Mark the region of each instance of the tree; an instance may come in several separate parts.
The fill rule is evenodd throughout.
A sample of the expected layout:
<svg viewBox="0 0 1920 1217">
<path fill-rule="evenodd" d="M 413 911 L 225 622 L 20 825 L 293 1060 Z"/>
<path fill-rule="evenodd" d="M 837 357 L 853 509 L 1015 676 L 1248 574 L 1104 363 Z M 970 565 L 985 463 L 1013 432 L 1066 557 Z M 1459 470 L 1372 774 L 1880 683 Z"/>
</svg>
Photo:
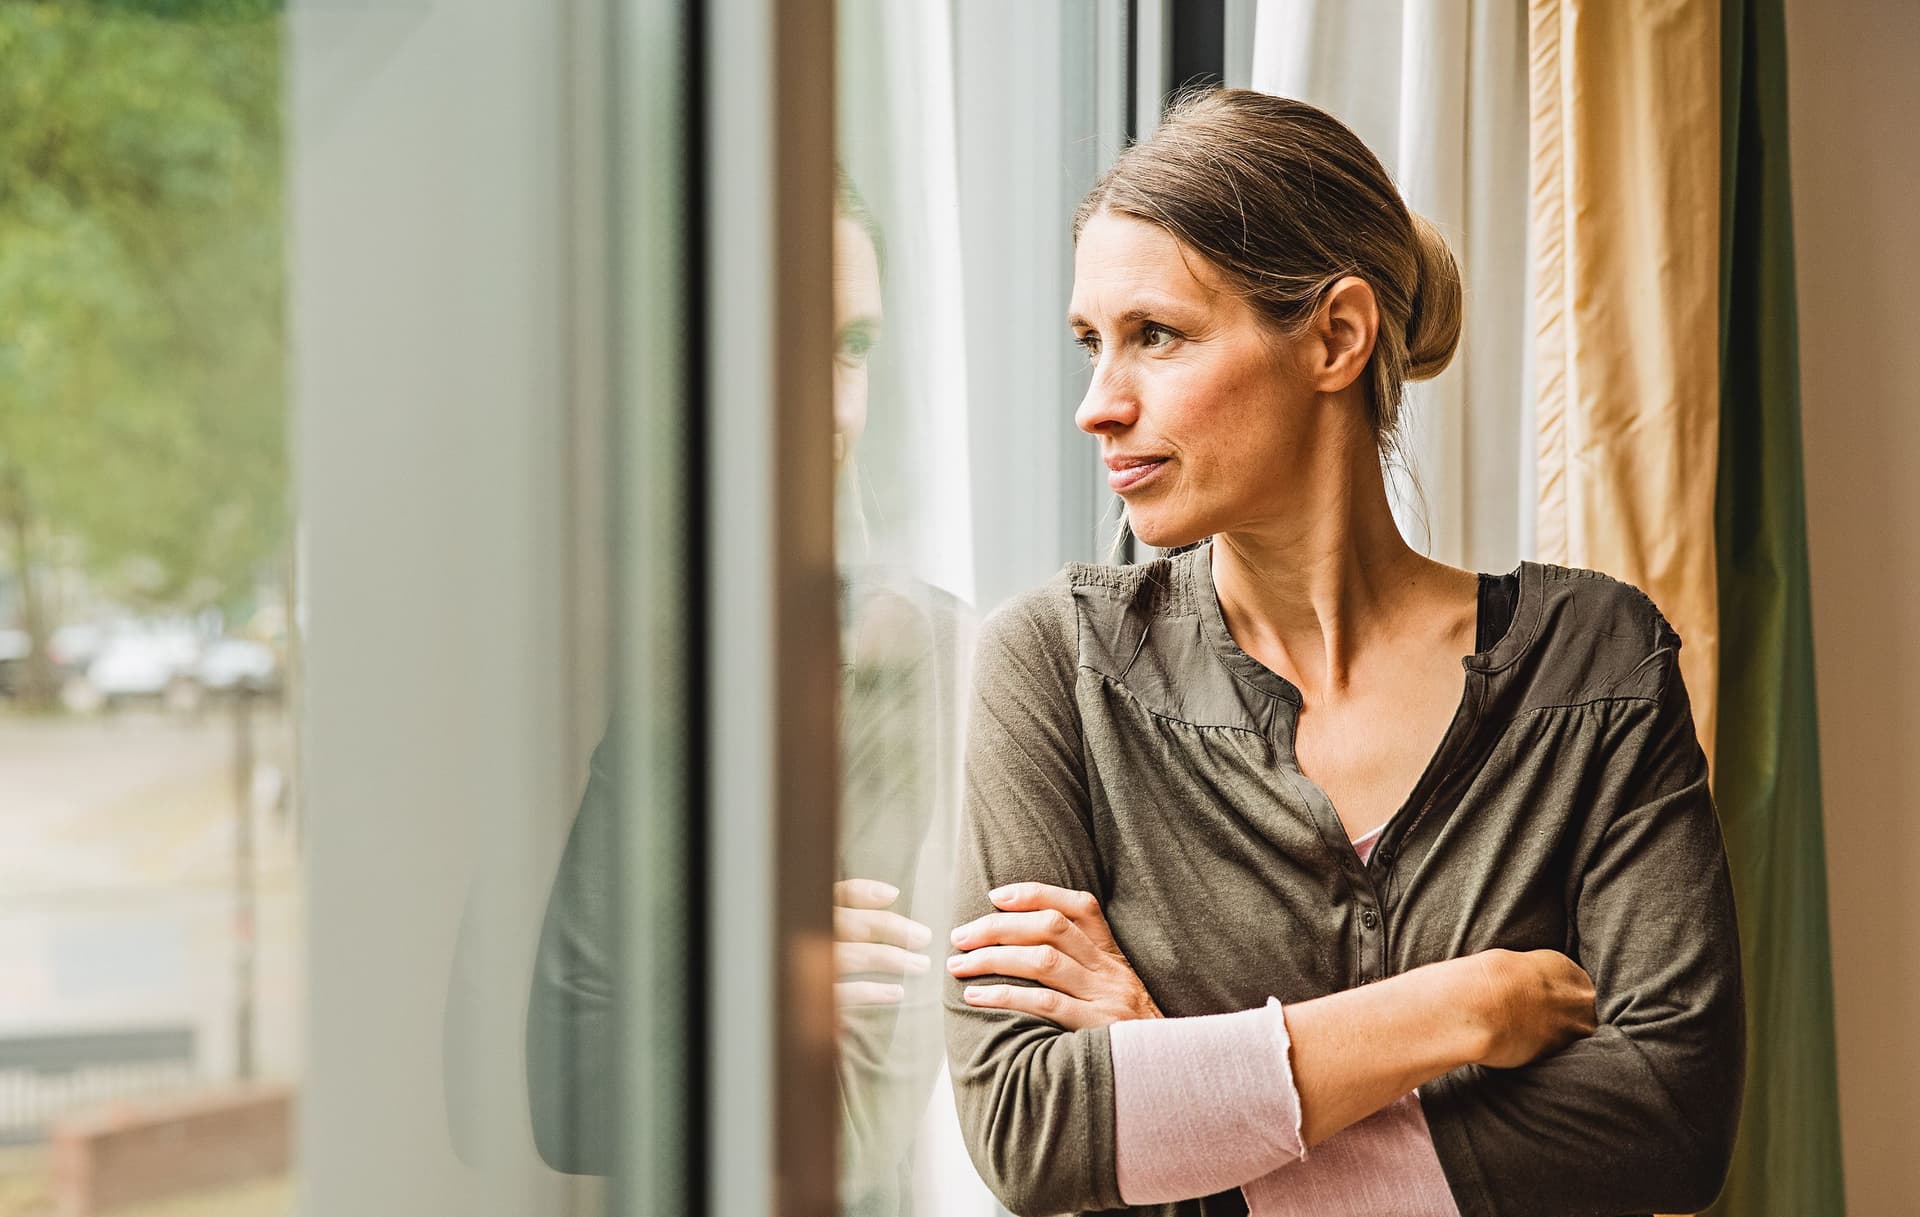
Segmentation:
<svg viewBox="0 0 1920 1217">
<path fill-rule="evenodd" d="M 230 603 L 250 590 L 262 563 L 283 552 L 287 536 L 281 66 L 281 20 L 276 6 L 254 0 L 35 3 L 0 0 L 0 331 L 0 524 L 32 648 L 27 691 L 41 703 L 52 693 L 46 646 L 52 623 L 40 575 L 57 545 L 120 599 L 139 605 L 193 610 Z"/>
</svg>

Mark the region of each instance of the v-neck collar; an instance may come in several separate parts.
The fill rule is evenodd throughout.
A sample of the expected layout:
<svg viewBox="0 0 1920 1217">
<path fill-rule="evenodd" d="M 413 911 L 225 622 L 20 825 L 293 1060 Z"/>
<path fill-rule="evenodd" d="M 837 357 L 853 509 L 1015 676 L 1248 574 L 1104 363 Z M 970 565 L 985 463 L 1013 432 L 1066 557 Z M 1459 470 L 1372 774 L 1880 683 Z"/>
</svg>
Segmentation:
<svg viewBox="0 0 1920 1217">
<path fill-rule="evenodd" d="M 1293 723 L 1284 724 L 1285 769 L 1304 789 L 1328 841 L 1338 840 L 1363 876 L 1375 865 L 1389 866 L 1401 839 L 1422 818 L 1438 786 L 1444 783 L 1465 740 L 1473 734 L 1479 711 L 1487 702 L 1486 682 L 1525 653 L 1538 633 L 1544 599 L 1544 570 L 1539 564 L 1524 561 L 1516 568 L 1517 586 L 1513 615 L 1504 634 L 1489 647 L 1460 658 L 1466 674 L 1459 702 L 1434 751 L 1401 804 L 1373 830 L 1375 844 L 1367 863 L 1360 863 L 1342 819 L 1323 789 L 1300 769 L 1293 745 Z M 1193 574 L 1203 629 L 1223 663 L 1242 681 L 1292 705 L 1296 719 L 1304 702 L 1298 687 L 1244 651 L 1234 640 L 1226 624 L 1212 576 L 1210 539 L 1186 555 L 1198 565 Z"/>
<path fill-rule="evenodd" d="M 1182 556 L 1194 563 L 1193 575 L 1203 630 L 1219 658 L 1238 678 L 1263 692 L 1291 703 L 1297 710 L 1305 703 L 1299 688 L 1240 647 L 1226 624 L 1212 573 L 1211 556 L 1213 542 L 1209 539 Z M 1527 651 L 1537 634 L 1544 595 L 1543 569 L 1538 563 L 1522 561 L 1512 573 L 1518 580 L 1513 616 L 1504 634 L 1488 648 L 1462 657 L 1460 662 L 1468 672 L 1486 674 L 1506 668 Z"/>
</svg>

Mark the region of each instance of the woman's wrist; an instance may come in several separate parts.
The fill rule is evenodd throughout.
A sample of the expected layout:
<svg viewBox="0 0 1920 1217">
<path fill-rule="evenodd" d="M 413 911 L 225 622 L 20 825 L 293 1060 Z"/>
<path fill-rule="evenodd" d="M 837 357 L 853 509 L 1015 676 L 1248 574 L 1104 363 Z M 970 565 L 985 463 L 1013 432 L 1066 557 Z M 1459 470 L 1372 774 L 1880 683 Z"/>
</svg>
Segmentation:
<svg viewBox="0 0 1920 1217">
<path fill-rule="evenodd" d="M 1435 1079 L 1483 1059 L 1489 1047 L 1490 1010 L 1486 981 L 1468 960 L 1456 959 L 1425 965 L 1375 983 L 1288 1005 L 1284 1010 L 1289 1036 L 1293 1078 L 1300 1098 L 1303 1137 L 1308 1145 L 1316 1144 Z"/>
<path fill-rule="evenodd" d="M 1494 1055 L 1509 1014 L 1510 1000 L 1502 972 L 1488 965 L 1487 952 L 1438 962 L 1416 971 L 1431 971 L 1442 1015 L 1439 1029 L 1451 1069 L 1482 1063 Z"/>
</svg>

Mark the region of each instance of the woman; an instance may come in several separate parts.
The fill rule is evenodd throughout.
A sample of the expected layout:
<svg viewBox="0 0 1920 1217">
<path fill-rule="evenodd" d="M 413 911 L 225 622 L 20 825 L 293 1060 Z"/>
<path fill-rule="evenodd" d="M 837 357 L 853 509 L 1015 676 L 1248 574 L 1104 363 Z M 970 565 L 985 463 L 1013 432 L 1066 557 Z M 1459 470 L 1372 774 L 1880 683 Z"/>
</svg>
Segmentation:
<svg viewBox="0 0 1920 1217">
<path fill-rule="evenodd" d="M 1093 364 L 1077 423 L 1096 438 L 1138 537 L 1174 553 L 1130 568 L 1073 567 L 993 616 L 979 638 L 947 1011 L 949 1055 L 964 1129 L 981 1172 L 1014 1212 L 1498 1214 L 1618 1214 L 1695 1210 L 1711 1202 L 1725 1173 L 1740 1101 L 1743 1025 L 1728 871 L 1676 656 L 1680 640 L 1643 594 L 1601 575 L 1525 563 L 1504 578 L 1461 571 L 1414 553 L 1394 526 L 1381 467 L 1395 440 L 1403 382 L 1440 372 L 1458 342 L 1461 289 L 1452 257 L 1350 130 L 1311 106 L 1240 90 L 1186 98 L 1151 139 L 1124 154 L 1079 209 L 1071 327 Z"/>
<path fill-rule="evenodd" d="M 947 920 L 946 893 L 919 883 L 924 851 L 935 850 L 943 872 L 952 837 L 960 664 L 967 614 L 955 598 L 879 563 L 847 561 L 841 565 L 843 773 L 835 909 L 835 985 L 839 1014 L 840 1212 L 848 1217 L 896 1217 L 909 1206 L 908 1160 L 919 1117 L 936 1080 L 940 1054 L 938 973 L 926 955 L 933 923 Z M 601 743 L 551 892 L 530 994 L 527 1056 L 532 1122 L 539 1153 L 555 1169 L 575 1173 L 612 1174 L 619 1160 L 619 1121 L 613 1108 L 620 1015 L 616 1002 L 614 893 L 608 887 L 618 813 L 616 728 Z M 853 491 L 855 454 L 868 420 L 868 359 L 883 322 L 879 228 L 850 181 L 840 176 L 834 234 L 834 452 L 844 491 Z"/>
</svg>

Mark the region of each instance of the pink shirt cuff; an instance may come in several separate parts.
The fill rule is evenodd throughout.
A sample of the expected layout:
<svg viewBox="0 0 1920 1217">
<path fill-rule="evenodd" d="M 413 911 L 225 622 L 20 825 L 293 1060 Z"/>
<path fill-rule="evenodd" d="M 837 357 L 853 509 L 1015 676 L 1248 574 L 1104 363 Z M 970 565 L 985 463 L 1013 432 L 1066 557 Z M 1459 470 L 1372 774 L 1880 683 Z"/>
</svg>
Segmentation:
<svg viewBox="0 0 1920 1217">
<path fill-rule="evenodd" d="M 1288 1031 L 1277 1000 L 1263 1008 L 1202 1017 L 1122 1021 L 1109 1029 L 1115 1084 L 1118 1188 L 1127 1204 L 1165 1203 L 1232 1189 L 1296 1160 L 1304 1154 L 1296 1093 L 1291 1080 Z"/>
<path fill-rule="evenodd" d="M 1322 1143 L 1308 1156 L 1301 1134 L 1299 1099 L 1291 1074 L 1290 1040 L 1281 1003 L 1271 999 L 1265 1007 L 1223 1015 L 1114 1023 L 1109 1030 L 1116 1098 L 1117 1183 L 1127 1204 L 1168 1203 L 1243 1186 L 1251 1217 L 1352 1217 L 1389 1212 L 1406 1217 L 1460 1217 L 1433 1147 L 1417 1094 L 1409 1095 Z"/>
<path fill-rule="evenodd" d="M 1459 1212 L 1437 1157 L 1417 1094 L 1411 1094 L 1317 1145 L 1309 1158 L 1282 1167 L 1243 1186 L 1251 1217 L 1364 1217 L 1391 1212 L 1398 1217 L 1459 1217 Z"/>
</svg>

